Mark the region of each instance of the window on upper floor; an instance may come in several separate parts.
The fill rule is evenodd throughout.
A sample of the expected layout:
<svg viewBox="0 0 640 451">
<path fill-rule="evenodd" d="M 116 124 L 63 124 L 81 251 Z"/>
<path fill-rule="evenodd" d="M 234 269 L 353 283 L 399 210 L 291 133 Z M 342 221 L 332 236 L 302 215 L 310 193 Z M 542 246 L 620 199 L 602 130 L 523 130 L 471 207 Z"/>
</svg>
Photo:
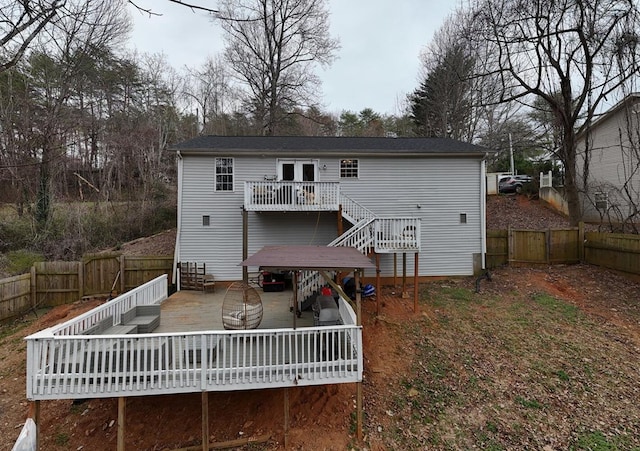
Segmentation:
<svg viewBox="0 0 640 451">
<path fill-rule="evenodd" d="M 344 159 L 340 161 L 340 178 L 358 178 L 358 159 Z"/>
<path fill-rule="evenodd" d="M 233 158 L 223 157 L 219 157 L 215 159 L 215 191 L 233 191 Z"/>
</svg>

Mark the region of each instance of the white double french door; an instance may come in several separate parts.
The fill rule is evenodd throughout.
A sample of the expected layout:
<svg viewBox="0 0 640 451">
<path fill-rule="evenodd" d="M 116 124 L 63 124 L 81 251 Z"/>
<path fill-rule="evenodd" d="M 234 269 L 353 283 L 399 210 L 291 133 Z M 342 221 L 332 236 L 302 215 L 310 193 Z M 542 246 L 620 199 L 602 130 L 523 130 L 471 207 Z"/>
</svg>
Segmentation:
<svg viewBox="0 0 640 451">
<path fill-rule="evenodd" d="M 312 182 L 317 181 L 318 171 L 318 164 L 317 160 L 287 160 L 283 159 L 278 161 L 278 181 L 289 181 Z"/>
</svg>

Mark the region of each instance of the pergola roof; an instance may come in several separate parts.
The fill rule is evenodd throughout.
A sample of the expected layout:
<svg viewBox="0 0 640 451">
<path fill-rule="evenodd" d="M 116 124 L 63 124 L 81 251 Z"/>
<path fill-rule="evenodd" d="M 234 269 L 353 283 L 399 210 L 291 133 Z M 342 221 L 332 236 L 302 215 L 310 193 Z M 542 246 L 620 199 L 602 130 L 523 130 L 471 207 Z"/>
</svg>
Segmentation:
<svg viewBox="0 0 640 451">
<path fill-rule="evenodd" d="M 337 247 L 302 245 L 283 245 L 281 246 L 266 246 L 242 262 L 240 266 L 256 266 L 268 269 L 293 270 L 311 270 L 320 271 L 324 270 L 349 271 L 365 269 L 375 269 L 376 267 L 371 260 L 356 249 L 351 247 Z"/>
</svg>

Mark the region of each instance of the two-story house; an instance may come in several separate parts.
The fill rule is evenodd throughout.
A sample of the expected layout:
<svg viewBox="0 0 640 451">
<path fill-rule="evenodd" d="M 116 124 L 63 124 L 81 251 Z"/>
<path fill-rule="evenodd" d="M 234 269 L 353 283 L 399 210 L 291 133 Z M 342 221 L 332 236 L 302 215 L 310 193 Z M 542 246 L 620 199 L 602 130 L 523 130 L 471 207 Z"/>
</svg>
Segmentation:
<svg viewBox="0 0 640 451">
<path fill-rule="evenodd" d="M 253 137 L 201 136 L 174 146 L 178 159 L 178 229 L 175 256 L 175 262 L 204 262 L 208 271 L 221 281 L 241 280 L 242 268 L 238 266 L 243 254 L 243 211 L 247 212 L 247 251 L 249 255 L 268 245 L 346 245 L 356 247 L 366 254 L 378 253 L 380 276 L 391 277 L 397 269 L 397 254 L 418 253 L 419 277 L 471 275 L 483 268 L 485 249 L 485 158 L 489 150 L 472 144 L 441 138 L 300 137 Z M 415 260 L 409 257 L 406 270 L 411 274 Z"/>
</svg>

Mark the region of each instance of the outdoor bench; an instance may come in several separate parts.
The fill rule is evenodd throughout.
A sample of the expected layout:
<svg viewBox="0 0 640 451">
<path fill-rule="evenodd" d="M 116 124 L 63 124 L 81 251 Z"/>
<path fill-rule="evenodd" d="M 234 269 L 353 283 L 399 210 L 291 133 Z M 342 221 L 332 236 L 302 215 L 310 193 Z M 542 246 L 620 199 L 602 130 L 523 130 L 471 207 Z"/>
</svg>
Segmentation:
<svg viewBox="0 0 640 451">
<path fill-rule="evenodd" d="M 113 325 L 113 315 L 105 318 L 93 326 L 85 330 L 82 334 L 85 335 L 115 335 L 136 334 L 138 331 L 138 327 L 136 324 L 132 324 L 124 325 L 126 324 Z"/>
<path fill-rule="evenodd" d="M 121 314 L 121 324 L 128 326 L 137 326 L 137 333 L 150 333 L 160 325 L 160 304 L 151 304 L 149 305 L 139 305 L 132 308 L 124 313 Z"/>
</svg>

